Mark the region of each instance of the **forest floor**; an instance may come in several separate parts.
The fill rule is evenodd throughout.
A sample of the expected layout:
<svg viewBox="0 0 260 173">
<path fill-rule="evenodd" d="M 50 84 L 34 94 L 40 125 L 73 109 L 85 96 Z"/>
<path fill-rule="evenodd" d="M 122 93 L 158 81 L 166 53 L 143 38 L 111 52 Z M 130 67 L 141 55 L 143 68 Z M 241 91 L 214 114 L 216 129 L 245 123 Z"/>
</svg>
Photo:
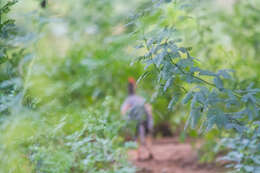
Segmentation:
<svg viewBox="0 0 260 173">
<path fill-rule="evenodd" d="M 192 146 L 190 141 L 182 143 L 179 142 L 178 138 L 163 138 L 161 139 L 154 139 L 152 149 L 153 151 L 154 159 L 150 160 L 142 161 L 137 160 L 137 150 L 130 150 L 128 155 L 131 162 L 139 169 L 138 173 L 225 173 L 224 169 L 220 167 L 215 164 L 202 164 L 198 162 L 197 152 L 196 148 L 201 144 L 196 143 Z M 144 152 L 143 150 L 142 155 L 144 157 L 149 154 Z"/>
</svg>

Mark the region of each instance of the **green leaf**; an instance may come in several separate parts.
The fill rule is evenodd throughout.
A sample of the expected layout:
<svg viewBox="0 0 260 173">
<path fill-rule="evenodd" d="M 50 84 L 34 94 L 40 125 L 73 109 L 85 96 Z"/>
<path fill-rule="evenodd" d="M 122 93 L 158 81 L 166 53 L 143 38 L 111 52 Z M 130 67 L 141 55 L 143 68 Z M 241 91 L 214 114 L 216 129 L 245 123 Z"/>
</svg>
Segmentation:
<svg viewBox="0 0 260 173">
<path fill-rule="evenodd" d="M 226 79 L 231 79 L 231 76 L 228 72 L 228 70 L 219 70 L 217 74 L 217 75 L 221 76 Z"/>
<path fill-rule="evenodd" d="M 219 78 L 218 76 L 214 78 L 214 83 L 216 87 L 220 90 L 224 89 L 223 88 L 223 83 L 221 79 L 220 80 L 220 76 Z"/>
<path fill-rule="evenodd" d="M 180 47 L 179 50 L 180 51 L 183 53 L 186 53 L 187 51 L 187 49 L 183 47 Z"/>
<path fill-rule="evenodd" d="M 182 101 L 183 104 L 187 104 L 192 98 L 194 93 L 195 92 L 191 91 L 187 93 Z"/>
<path fill-rule="evenodd" d="M 225 126 L 229 121 L 227 117 L 224 113 L 218 112 L 216 119 L 217 117 L 216 122 L 216 124 L 218 128 L 222 128 L 225 127 Z"/>
<path fill-rule="evenodd" d="M 195 128 L 198 123 L 201 116 L 200 108 L 193 108 L 190 113 L 191 121 L 191 127 L 194 128 Z"/>
<path fill-rule="evenodd" d="M 243 96 L 241 100 L 242 101 L 246 103 L 250 101 L 251 99 L 254 103 L 255 101 L 255 100 L 251 93 L 250 93 L 243 95 Z"/>
<path fill-rule="evenodd" d="M 151 72 L 147 71 L 145 72 L 138 78 L 137 83 L 138 83 L 145 78 L 151 74 Z"/>
<path fill-rule="evenodd" d="M 155 63 L 157 68 L 159 68 L 162 63 L 163 60 L 166 53 L 164 52 L 159 53 L 161 54 L 156 55 L 153 59 L 154 63 Z"/>
<path fill-rule="evenodd" d="M 168 105 L 168 108 L 169 110 L 173 108 L 173 107 L 177 102 L 179 99 L 179 95 L 175 95 L 175 97 L 174 95 Z"/>
<path fill-rule="evenodd" d="M 153 64 L 154 60 L 153 62 L 153 59 L 149 59 L 145 61 L 145 65 L 146 64 L 144 68 L 145 71 L 149 66 Z"/>
<path fill-rule="evenodd" d="M 5 14 L 9 12 L 10 11 L 10 7 L 17 3 L 18 1 L 19 0 L 14 0 L 12 1 L 7 2 L 1 9 L 0 8 L 1 13 L 5 13 Z"/>
<path fill-rule="evenodd" d="M 199 75 L 213 76 L 216 76 L 216 74 L 210 71 L 199 69 Z"/>
<path fill-rule="evenodd" d="M 164 87 L 163 91 L 166 92 L 167 89 L 171 86 L 173 82 L 173 78 L 172 77 L 168 79 L 165 84 Z"/>
</svg>

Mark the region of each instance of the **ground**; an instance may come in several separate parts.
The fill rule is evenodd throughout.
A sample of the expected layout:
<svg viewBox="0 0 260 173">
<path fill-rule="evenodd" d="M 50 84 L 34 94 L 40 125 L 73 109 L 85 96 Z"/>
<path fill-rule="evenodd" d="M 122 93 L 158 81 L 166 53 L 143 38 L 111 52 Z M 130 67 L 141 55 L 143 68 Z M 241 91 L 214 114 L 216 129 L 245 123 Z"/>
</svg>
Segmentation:
<svg viewBox="0 0 260 173">
<path fill-rule="evenodd" d="M 137 158 L 137 151 L 133 150 L 129 151 L 129 158 L 132 163 L 139 169 L 139 173 L 221 173 L 225 172 L 224 169 L 219 167 L 214 164 L 202 164 L 198 163 L 198 159 L 197 155 L 196 146 L 198 146 L 198 143 L 192 146 L 190 141 L 183 143 L 179 142 L 178 138 L 163 138 L 154 140 L 152 148 L 154 156 L 154 160 L 138 161 Z M 148 154 L 144 151 L 142 156 L 144 157 Z"/>
</svg>

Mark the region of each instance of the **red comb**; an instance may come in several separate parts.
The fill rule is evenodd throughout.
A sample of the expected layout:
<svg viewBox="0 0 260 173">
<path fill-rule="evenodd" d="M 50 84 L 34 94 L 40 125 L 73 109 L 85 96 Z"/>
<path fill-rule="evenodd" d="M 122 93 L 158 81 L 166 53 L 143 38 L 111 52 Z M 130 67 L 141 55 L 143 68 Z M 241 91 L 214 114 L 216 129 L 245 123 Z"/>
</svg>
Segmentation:
<svg viewBox="0 0 260 173">
<path fill-rule="evenodd" d="M 129 77 L 128 80 L 129 83 L 135 84 L 135 79 L 133 77 Z"/>
</svg>

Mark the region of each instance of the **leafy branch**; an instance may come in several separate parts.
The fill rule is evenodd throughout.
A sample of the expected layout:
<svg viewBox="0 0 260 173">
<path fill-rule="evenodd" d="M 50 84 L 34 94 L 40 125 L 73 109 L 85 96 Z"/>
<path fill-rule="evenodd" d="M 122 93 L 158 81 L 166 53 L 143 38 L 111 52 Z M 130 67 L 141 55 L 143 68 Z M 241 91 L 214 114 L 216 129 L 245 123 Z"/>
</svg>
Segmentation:
<svg viewBox="0 0 260 173">
<path fill-rule="evenodd" d="M 173 31 L 167 28 L 160 31 L 156 31 L 151 38 L 147 39 L 144 37 L 143 42 L 138 48 L 145 48 L 146 52 L 139 60 L 145 63 L 147 67 L 151 65 L 155 68 L 158 75 L 158 81 L 162 83 L 161 78 L 164 82 L 164 92 L 168 88 L 174 85 L 177 86 L 184 91 L 186 95 L 183 102 L 186 103 L 191 102 L 191 106 L 190 117 L 187 123 L 191 123 L 194 128 L 201 118 L 202 114 L 206 115 L 203 125 L 207 131 L 215 124 L 220 128 L 224 127 L 228 129 L 231 127 L 239 131 L 243 128 L 240 119 L 235 115 L 243 115 L 244 117 L 249 113 L 251 117 L 253 111 L 256 119 L 259 105 L 254 97 L 254 95 L 260 90 L 249 87 L 245 90 L 243 95 L 241 95 L 232 89 L 225 88 L 221 78 L 230 79 L 231 75 L 225 70 L 220 70 L 216 73 L 201 69 L 195 65 L 194 58 L 189 55 L 189 48 L 179 47 L 177 43 L 169 34 Z M 177 78 L 184 82 L 196 84 L 201 81 L 203 84 L 197 86 L 198 91 L 189 91 L 182 86 L 173 81 Z M 244 110 L 240 110 L 241 106 L 237 107 L 237 112 L 229 112 L 232 116 L 226 117 L 227 113 L 221 108 L 224 103 L 226 108 L 228 108 L 232 105 L 245 105 Z M 214 77 L 214 84 L 194 74 L 196 72 L 202 75 Z M 173 99 L 168 105 L 172 105 L 172 103 L 177 101 L 174 96 Z M 217 90 L 205 87 L 204 84 L 217 89 Z M 182 54 L 187 55 L 184 58 Z M 253 104 L 253 107 L 249 106 Z"/>
</svg>

